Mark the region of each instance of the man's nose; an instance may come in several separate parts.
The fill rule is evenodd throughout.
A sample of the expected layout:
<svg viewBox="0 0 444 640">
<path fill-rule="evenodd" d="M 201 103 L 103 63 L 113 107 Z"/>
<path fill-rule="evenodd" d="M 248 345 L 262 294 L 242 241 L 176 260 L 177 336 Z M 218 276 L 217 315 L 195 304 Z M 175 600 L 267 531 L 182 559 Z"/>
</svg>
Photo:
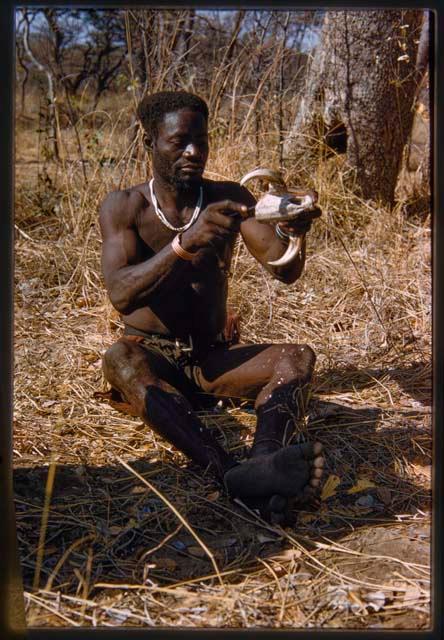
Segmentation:
<svg viewBox="0 0 444 640">
<path fill-rule="evenodd" d="M 198 146 L 194 143 L 189 143 L 186 147 L 184 151 L 184 155 L 188 157 L 198 157 L 202 154 Z"/>
</svg>

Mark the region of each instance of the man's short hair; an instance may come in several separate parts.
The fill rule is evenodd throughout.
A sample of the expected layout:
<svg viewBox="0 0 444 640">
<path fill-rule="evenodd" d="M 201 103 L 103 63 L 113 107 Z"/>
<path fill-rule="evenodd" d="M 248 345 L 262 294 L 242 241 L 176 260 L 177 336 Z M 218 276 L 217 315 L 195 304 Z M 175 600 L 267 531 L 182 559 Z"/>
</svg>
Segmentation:
<svg viewBox="0 0 444 640">
<path fill-rule="evenodd" d="M 158 130 L 158 126 L 163 120 L 165 114 L 174 112 L 180 109 L 187 108 L 201 113 L 208 122 L 208 107 L 205 101 L 197 95 L 188 92 L 172 91 L 164 91 L 145 96 L 138 105 L 137 114 L 146 133 L 151 141 L 156 137 Z"/>
</svg>

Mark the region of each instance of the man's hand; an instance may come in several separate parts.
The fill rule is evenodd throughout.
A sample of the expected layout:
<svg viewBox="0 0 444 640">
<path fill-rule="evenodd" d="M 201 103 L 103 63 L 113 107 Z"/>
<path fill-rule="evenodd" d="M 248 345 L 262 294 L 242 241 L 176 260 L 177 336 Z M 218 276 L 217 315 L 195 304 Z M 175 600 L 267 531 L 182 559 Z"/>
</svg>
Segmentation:
<svg viewBox="0 0 444 640">
<path fill-rule="evenodd" d="M 225 241 L 232 235 L 239 232 L 241 222 L 248 214 L 247 206 L 241 203 L 230 200 L 225 200 L 208 205 L 201 213 L 195 224 L 182 234 L 181 244 L 185 250 L 193 253 L 203 248 L 216 246 L 220 243 Z"/>
<path fill-rule="evenodd" d="M 322 212 L 319 207 L 315 207 L 312 211 L 302 211 L 295 220 L 277 223 L 284 233 L 290 233 L 295 236 L 304 235 L 310 230 L 313 220 L 321 216 Z M 303 193 L 310 195 L 314 203 L 317 203 L 318 199 L 318 193 L 313 190 L 308 190 Z"/>
<path fill-rule="evenodd" d="M 322 215 L 322 212 L 320 208 L 316 207 L 313 210 L 301 213 L 296 220 L 281 222 L 277 223 L 280 228 L 286 233 L 290 233 L 295 236 L 302 235 L 306 234 L 310 229 L 312 225 L 312 221 Z"/>
</svg>

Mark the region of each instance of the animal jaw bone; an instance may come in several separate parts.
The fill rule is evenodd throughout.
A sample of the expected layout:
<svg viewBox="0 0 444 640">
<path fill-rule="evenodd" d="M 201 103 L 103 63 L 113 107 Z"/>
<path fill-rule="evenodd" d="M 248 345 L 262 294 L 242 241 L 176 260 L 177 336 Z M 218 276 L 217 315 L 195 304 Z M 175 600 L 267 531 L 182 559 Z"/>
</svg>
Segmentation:
<svg viewBox="0 0 444 640">
<path fill-rule="evenodd" d="M 259 168 L 248 173 L 240 180 L 240 184 L 244 185 L 253 178 L 267 179 L 269 184 L 268 192 L 257 201 L 255 208 L 255 217 L 259 222 L 268 223 L 275 223 L 293 220 L 301 216 L 305 212 L 313 211 L 315 207 L 315 199 L 310 193 L 299 191 L 289 191 L 280 173 L 266 168 Z M 283 255 L 277 260 L 267 262 L 272 266 L 284 266 L 292 261 L 299 253 L 302 247 L 303 237 L 290 235 L 288 247 Z"/>
<path fill-rule="evenodd" d="M 303 236 L 295 236 L 289 235 L 289 243 L 287 248 L 285 252 L 279 259 L 272 261 L 268 261 L 268 264 L 272 266 L 284 266 L 289 263 L 300 253 L 302 246 Z"/>
<path fill-rule="evenodd" d="M 287 192 L 283 195 L 277 195 L 269 191 L 258 200 L 255 209 L 255 217 L 259 222 L 274 223 L 294 220 L 304 212 L 314 209 L 314 201 L 312 196 L 308 194 L 298 195 Z"/>
</svg>

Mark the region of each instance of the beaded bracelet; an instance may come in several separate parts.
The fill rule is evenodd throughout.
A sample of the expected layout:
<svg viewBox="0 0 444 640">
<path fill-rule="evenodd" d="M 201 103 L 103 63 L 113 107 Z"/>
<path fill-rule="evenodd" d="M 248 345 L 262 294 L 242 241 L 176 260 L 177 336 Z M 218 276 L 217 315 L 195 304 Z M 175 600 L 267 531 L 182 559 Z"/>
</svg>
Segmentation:
<svg viewBox="0 0 444 640">
<path fill-rule="evenodd" d="M 278 224 L 276 224 L 275 227 L 275 232 L 278 237 L 283 240 L 285 240 L 288 242 L 291 236 L 291 234 L 284 231 L 280 228 Z"/>
<path fill-rule="evenodd" d="M 275 226 L 275 232 L 278 237 L 283 240 L 285 240 L 288 242 L 290 238 L 295 237 L 290 233 L 285 232 L 282 228 L 281 229 L 277 223 Z M 303 237 L 307 234 L 303 233 L 302 236 Z"/>
</svg>

